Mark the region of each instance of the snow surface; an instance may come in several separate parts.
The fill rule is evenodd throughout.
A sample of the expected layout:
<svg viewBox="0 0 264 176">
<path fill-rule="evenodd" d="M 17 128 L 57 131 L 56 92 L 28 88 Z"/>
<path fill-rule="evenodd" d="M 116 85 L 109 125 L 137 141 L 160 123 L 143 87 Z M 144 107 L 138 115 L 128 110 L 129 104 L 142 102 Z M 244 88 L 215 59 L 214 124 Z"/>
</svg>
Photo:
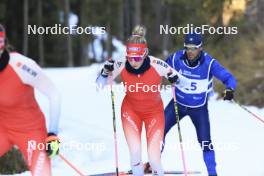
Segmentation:
<svg viewBox="0 0 264 176">
<path fill-rule="evenodd" d="M 62 110 L 59 133 L 63 147 L 60 149 L 62 154 L 85 174 L 92 174 L 104 172 L 115 171 L 115 165 L 111 100 L 109 91 L 96 91 L 94 83 L 96 77 L 102 65 L 95 64 L 89 67 L 76 68 L 50 69 L 45 70 L 48 75 L 56 84 L 62 95 Z M 220 100 L 213 97 L 209 102 L 209 106 L 211 125 L 211 134 L 216 150 L 217 168 L 219 175 L 226 176 L 264 176 L 264 125 L 238 106 L 232 103 Z M 206 169 L 202 157 L 202 153 L 196 140 L 196 135 L 194 127 L 187 116 L 181 122 L 181 126 L 183 137 L 187 167 L 190 170 L 194 170 L 201 171 L 204 176 L 206 175 Z M 178 135 L 176 127 L 174 127 L 167 136 L 166 141 L 166 147 L 162 156 L 162 160 L 165 170 L 183 170 L 180 153 Z M 120 120 L 120 109 L 122 100 L 125 92 L 115 91 L 115 98 L 117 121 L 117 131 L 119 162 L 119 166 L 120 170 L 127 170 L 130 168 L 129 163 L 129 155 Z M 76 176 L 79 175 L 69 167 L 58 156 L 52 160 L 53 175 L 60 176 Z M 48 104 L 46 98 L 37 92 L 37 98 L 44 113 L 48 115 Z M 162 96 L 165 106 L 171 98 L 171 90 L 162 91 Z M 147 161 L 145 135 L 143 130 L 142 138 L 143 144 L 143 161 Z M 264 109 L 260 109 L 253 107 L 248 107 L 249 109 L 263 117 Z M 30 176 L 29 171 L 18 175 L 21 176 Z M 68 148 L 74 144 L 79 144 L 79 150 L 78 147 Z M 81 149 L 85 143 L 87 148 Z"/>
</svg>

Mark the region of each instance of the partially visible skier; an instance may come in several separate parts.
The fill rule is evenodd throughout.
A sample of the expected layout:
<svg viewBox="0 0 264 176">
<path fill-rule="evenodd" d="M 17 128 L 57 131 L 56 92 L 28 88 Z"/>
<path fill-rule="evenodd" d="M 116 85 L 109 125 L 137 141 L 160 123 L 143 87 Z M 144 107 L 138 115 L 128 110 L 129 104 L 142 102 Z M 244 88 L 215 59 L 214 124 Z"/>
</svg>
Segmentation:
<svg viewBox="0 0 264 176">
<path fill-rule="evenodd" d="M 160 155 L 160 147 L 163 140 L 164 124 L 164 115 L 163 104 L 159 90 L 162 78 L 164 76 L 172 83 L 176 82 L 180 86 L 189 86 L 188 81 L 182 76 L 163 61 L 159 59 L 149 55 L 148 51 L 147 42 L 145 38 L 145 29 L 141 26 L 136 26 L 133 31 L 131 36 L 128 38 L 126 48 L 127 53 L 125 61 L 115 61 L 110 60 L 106 62 L 102 71 L 97 80 L 97 85 L 106 85 L 110 81 L 120 74 L 123 81 L 126 87 L 126 95 L 122 103 L 121 114 L 123 128 L 130 153 L 131 167 L 134 176 L 144 176 L 144 168 L 141 159 L 141 132 L 143 123 L 145 124 L 147 141 L 148 157 L 153 170 L 153 174 L 159 175 L 163 175 L 164 173 L 161 162 Z M 112 72 L 112 78 L 108 75 Z"/>
<path fill-rule="evenodd" d="M 7 45 L 6 33 L 4 27 L 0 24 L 0 107 L 0 157 L 10 150 L 15 144 L 23 155 L 26 163 L 33 176 L 51 176 L 51 171 L 50 160 L 48 156 L 53 157 L 58 153 L 59 147 L 59 143 L 57 135 L 60 112 L 60 98 L 59 93 L 50 79 L 45 75 L 40 67 L 32 60 L 18 53 L 8 51 L 6 47 Z M 50 114 L 48 133 L 47 131 L 45 118 L 35 98 L 34 89 L 37 89 L 49 98 Z M 42 144 L 48 146 L 47 151 L 38 146 L 43 146 Z"/>
</svg>

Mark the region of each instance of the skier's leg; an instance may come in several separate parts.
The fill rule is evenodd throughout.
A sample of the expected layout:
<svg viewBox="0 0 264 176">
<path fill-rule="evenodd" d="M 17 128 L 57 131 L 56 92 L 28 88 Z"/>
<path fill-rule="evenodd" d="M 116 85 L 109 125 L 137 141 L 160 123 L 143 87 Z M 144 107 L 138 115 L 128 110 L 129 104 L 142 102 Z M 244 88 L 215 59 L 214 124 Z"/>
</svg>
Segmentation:
<svg viewBox="0 0 264 176">
<path fill-rule="evenodd" d="M 148 155 L 149 161 L 152 169 L 152 173 L 156 175 L 164 175 L 164 171 L 161 162 L 161 148 L 163 140 L 164 130 L 165 123 L 164 120 L 164 113 L 162 110 L 161 112 L 155 113 L 154 113 L 146 118 L 144 117 L 145 128 L 146 128 Z"/>
<path fill-rule="evenodd" d="M 121 111 L 122 115 L 122 124 L 126 140 L 129 148 L 130 156 L 131 167 L 132 169 L 133 175 L 138 176 L 143 176 L 144 174 L 144 170 L 143 165 L 141 159 L 141 138 L 142 124 L 142 120 L 131 108 L 124 100 Z"/>
<path fill-rule="evenodd" d="M 10 142 L 6 133 L 8 132 L 0 126 L 0 157 L 2 156 L 11 149 L 12 145 L 12 143 Z"/>
<path fill-rule="evenodd" d="M 34 130 L 23 133 L 17 133 L 17 132 L 12 134 L 12 139 L 14 142 L 18 147 L 22 153 L 27 164 L 32 174 L 32 176 L 51 176 L 51 169 L 50 160 L 48 157 L 46 152 L 45 139 L 47 136 L 47 132 L 45 128 L 42 128 Z"/>
<path fill-rule="evenodd" d="M 165 145 L 165 140 L 166 136 L 169 131 L 176 123 L 176 116 L 175 111 L 173 98 L 166 107 L 165 110 L 165 124 L 164 135 L 163 144 L 161 149 L 161 153 L 164 149 Z M 186 114 L 184 112 L 184 107 L 178 105 L 178 112 L 180 117 L 180 121 Z"/>
<path fill-rule="evenodd" d="M 209 175 L 217 175 L 216 168 L 215 154 L 213 146 L 211 139 L 210 130 L 210 125 L 208 109 L 207 105 L 204 106 L 190 110 L 190 114 L 189 114 L 194 125 L 195 126 L 198 140 L 202 148 L 203 152 L 203 158 L 206 165 L 207 169 Z"/>
</svg>

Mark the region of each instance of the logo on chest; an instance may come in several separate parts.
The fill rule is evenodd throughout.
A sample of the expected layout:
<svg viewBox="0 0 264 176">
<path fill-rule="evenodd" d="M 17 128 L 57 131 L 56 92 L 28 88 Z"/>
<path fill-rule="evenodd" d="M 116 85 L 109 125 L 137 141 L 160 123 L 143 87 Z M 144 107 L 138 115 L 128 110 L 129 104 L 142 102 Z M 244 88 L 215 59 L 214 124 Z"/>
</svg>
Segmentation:
<svg viewBox="0 0 264 176">
<path fill-rule="evenodd" d="M 182 75 L 196 78 L 201 78 L 201 75 L 199 74 L 195 74 L 190 71 L 186 70 L 181 70 L 180 68 L 179 73 Z"/>
</svg>

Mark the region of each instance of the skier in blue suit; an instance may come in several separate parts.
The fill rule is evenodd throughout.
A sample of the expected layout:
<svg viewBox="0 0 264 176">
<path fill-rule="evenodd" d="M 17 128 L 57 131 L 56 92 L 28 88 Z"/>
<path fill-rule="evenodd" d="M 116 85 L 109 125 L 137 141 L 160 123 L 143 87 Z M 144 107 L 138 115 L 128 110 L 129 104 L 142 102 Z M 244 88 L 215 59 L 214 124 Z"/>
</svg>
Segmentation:
<svg viewBox="0 0 264 176">
<path fill-rule="evenodd" d="M 203 157 L 209 176 L 217 176 L 215 154 L 212 143 L 210 132 L 210 126 L 208 108 L 208 98 L 213 90 L 213 77 L 214 77 L 221 81 L 226 87 L 224 94 L 224 100 L 232 100 L 234 96 L 234 91 L 236 87 L 236 80 L 232 74 L 219 64 L 219 62 L 203 50 L 202 45 L 202 36 L 197 33 L 190 33 L 185 36 L 184 49 L 174 53 L 167 58 L 166 62 L 172 67 L 190 80 L 192 86 L 188 89 L 184 89 L 180 87 L 176 86 L 175 91 L 179 115 L 180 119 L 188 115 L 195 127 L 198 140 L 203 150 Z M 173 98 L 165 109 L 165 125 L 164 142 L 166 135 L 169 131 L 176 123 Z"/>
<path fill-rule="evenodd" d="M 221 66 L 219 62 L 203 50 L 202 45 L 202 36 L 197 33 L 190 33 L 185 36 L 184 49 L 177 51 L 168 57 L 166 61 L 170 66 L 190 80 L 190 89 L 182 88 L 176 85 L 175 93 L 177 102 L 178 112 L 180 120 L 188 115 L 193 123 L 196 130 L 197 137 L 203 151 L 203 157 L 209 176 L 217 176 L 215 154 L 210 133 L 210 126 L 208 108 L 208 98 L 213 91 L 213 77 L 214 77 L 221 81 L 226 87 L 223 98 L 226 100 L 232 100 L 234 96 L 234 92 L 236 87 L 236 80 L 233 75 L 222 66 Z M 173 98 L 166 107 L 165 110 L 165 122 L 164 143 L 162 151 L 165 145 L 165 138 L 170 129 L 176 124 L 176 119 Z M 145 165 L 145 172 L 148 173 L 151 169 L 147 162 Z"/>
</svg>

